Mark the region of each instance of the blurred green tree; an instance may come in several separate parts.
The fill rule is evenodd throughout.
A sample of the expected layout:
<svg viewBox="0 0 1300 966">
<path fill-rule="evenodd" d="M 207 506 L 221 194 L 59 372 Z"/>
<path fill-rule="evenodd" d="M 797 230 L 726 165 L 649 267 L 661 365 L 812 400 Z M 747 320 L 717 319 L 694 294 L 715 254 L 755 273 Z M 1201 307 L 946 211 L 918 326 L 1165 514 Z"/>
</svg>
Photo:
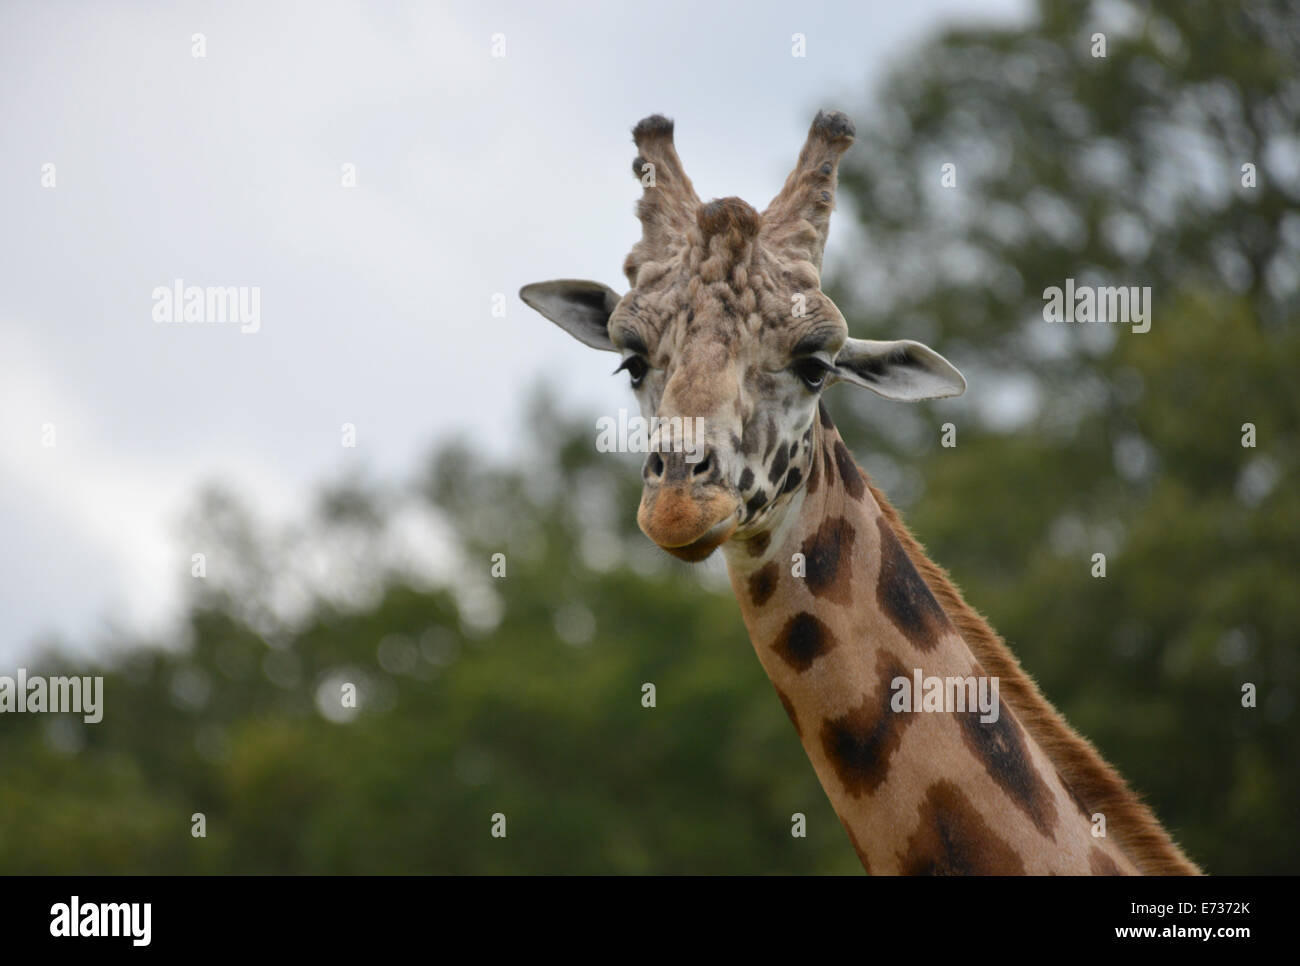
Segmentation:
<svg viewBox="0 0 1300 966">
<path fill-rule="evenodd" d="M 205 493 L 188 528 L 207 553 L 209 573 L 187 619 L 185 648 L 129 647 L 106 668 L 105 714 L 99 725 L 14 715 L 0 735 L 8 779 L 0 789 L 0 869 L 6 872 L 426 873 L 853 872 L 858 865 L 750 648 L 730 595 L 646 545 L 625 508 L 636 505 L 636 463 L 596 452 L 593 428 L 565 423 L 542 396 L 528 407 L 536 448 L 528 470 L 486 464 L 464 445 L 450 444 L 434 456 L 421 483 L 397 494 L 350 482 L 323 494 L 308 522 L 265 538 L 266 527 L 224 491 Z M 454 576 L 433 580 L 407 566 L 393 535 L 412 521 L 412 507 L 432 508 L 451 528 L 436 540 L 435 567 Z M 67 663 L 55 656 L 29 663 L 33 673 L 57 673 Z M 791 837 L 791 815 L 807 815 L 808 838 Z M 372 598 L 355 586 L 363 573 L 378 574 Z M 506 840 L 489 835 L 495 813 L 506 815 Z M 489 576 L 497 552 L 505 553 L 505 577 Z M 190 835 L 195 812 L 206 821 L 206 838 Z M 348 684 L 358 689 L 355 710 L 341 700 Z M 655 685 L 654 708 L 642 705 L 645 683 Z"/>
<path fill-rule="evenodd" d="M 1152 803 L 1189 852 L 1211 872 L 1296 872 L 1300 845 L 1286 818 L 1300 794 L 1297 737 L 1300 539 L 1300 396 L 1293 374 L 1300 365 L 1300 72 L 1300 10 L 1292 3 L 1078 3 L 1042 0 L 1029 28 L 952 30 L 928 44 L 893 76 L 842 171 L 842 193 L 865 241 L 837 263 L 831 290 L 857 336 L 921 339 L 948 355 L 969 377 L 965 399 L 908 409 L 854 394 L 833 400 L 834 416 L 867 468 L 898 502 L 921 541 L 1007 639 L 1050 697 Z M 1113 322 L 1047 323 L 1044 292 L 1072 278 L 1080 285 L 1151 287 L 1150 331 L 1140 333 Z M 940 446 L 940 424 L 957 426 L 957 446 Z M 1258 687 L 1258 708 L 1242 708 L 1242 685 Z M 1092 554 L 1107 556 L 1106 578 L 1091 577 Z M 1246 423 L 1256 427 L 1255 447 L 1241 445 Z"/>
</svg>

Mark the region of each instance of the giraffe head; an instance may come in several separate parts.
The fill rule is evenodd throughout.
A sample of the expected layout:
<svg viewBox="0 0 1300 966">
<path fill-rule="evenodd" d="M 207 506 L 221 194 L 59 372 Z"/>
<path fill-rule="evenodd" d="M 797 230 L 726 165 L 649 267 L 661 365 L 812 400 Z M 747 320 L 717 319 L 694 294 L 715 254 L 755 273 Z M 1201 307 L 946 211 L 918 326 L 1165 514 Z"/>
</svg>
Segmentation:
<svg viewBox="0 0 1300 966">
<path fill-rule="evenodd" d="M 645 189 L 637 210 L 643 233 L 623 264 L 630 288 L 622 296 L 601 283 L 563 279 L 524 286 L 521 299 L 590 347 L 619 354 L 645 417 L 672 431 L 654 440 L 643 468 L 644 487 L 637 522 L 660 547 L 685 560 L 702 560 L 728 539 L 750 539 L 773 527 L 815 469 L 814 450 L 819 395 L 834 382 L 853 383 L 895 400 L 909 401 L 961 394 L 966 384 L 960 373 L 936 352 L 916 342 L 853 340 L 841 312 L 821 290 L 820 269 L 836 187 L 838 160 L 853 142 L 854 126 L 844 114 L 818 112 L 792 174 L 762 215 L 738 197 L 701 203 L 673 146 L 673 122 L 657 114 L 639 122 L 632 133 L 639 152 L 632 167 Z M 704 438 L 665 438 L 701 426 Z"/>
</svg>

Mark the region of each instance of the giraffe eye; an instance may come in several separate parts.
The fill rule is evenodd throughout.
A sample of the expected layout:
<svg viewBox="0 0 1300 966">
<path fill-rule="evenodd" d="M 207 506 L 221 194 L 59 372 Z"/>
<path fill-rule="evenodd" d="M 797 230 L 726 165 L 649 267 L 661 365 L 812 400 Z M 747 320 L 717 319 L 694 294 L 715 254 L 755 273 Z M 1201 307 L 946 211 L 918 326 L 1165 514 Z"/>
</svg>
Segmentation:
<svg viewBox="0 0 1300 966">
<path fill-rule="evenodd" d="M 814 357 L 806 357 L 796 361 L 791 367 L 791 371 L 802 381 L 809 390 L 816 391 L 823 387 L 831 368 L 821 360 Z"/>
<path fill-rule="evenodd" d="M 631 386 L 635 389 L 641 385 L 650 367 L 645 359 L 637 355 L 629 355 L 615 371 L 616 372 L 627 370 L 631 378 Z"/>
</svg>

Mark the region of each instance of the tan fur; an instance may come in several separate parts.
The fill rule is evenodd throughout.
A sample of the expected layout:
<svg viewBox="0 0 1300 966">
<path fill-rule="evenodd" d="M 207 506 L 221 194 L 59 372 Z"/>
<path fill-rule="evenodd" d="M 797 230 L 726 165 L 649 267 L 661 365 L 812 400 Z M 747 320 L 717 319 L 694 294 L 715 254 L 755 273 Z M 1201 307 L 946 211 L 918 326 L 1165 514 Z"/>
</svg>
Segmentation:
<svg viewBox="0 0 1300 966">
<path fill-rule="evenodd" d="M 762 215 L 736 197 L 701 204 L 672 145 L 672 122 L 657 115 L 642 120 L 632 132 L 640 152 L 633 166 L 645 189 L 638 206 L 643 232 L 623 266 L 632 287 L 605 321 L 610 347 L 644 357 L 638 392 L 645 415 L 704 419 L 706 457 L 689 467 L 681 453 L 647 458 L 638 524 L 658 545 L 681 559 L 697 561 L 720 547 L 756 653 L 797 731 L 806 753 L 866 870 L 880 874 L 1193 874 L 1199 872 L 1096 750 L 1064 722 L 985 620 L 965 603 L 943 569 L 930 561 L 893 508 L 857 466 L 826 411 L 808 394 L 816 380 L 799 372 L 812 351 L 838 358 L 848 334 L 847 322 L 820 289 L 819 274 L 836 187 L 838 159 L 853 142 L 853 123 L 837 112 L 818 112 L 793 173 Z M 986 682 L 1006 714 L 984 717 L 965 707 L 893 707 L 894 685 L 911 674 Z M 590 344 L 589 323 L 559 313 L 548 316 Z M 589 313 L 593 283 L 567 283 Z M 1103 812 L 1109 835 L 1096 838 L 1090 817 Z"/>
<path fill-rule="evenodd" d="M 766 546 L 754 553 L 750 544 L 724 545 L 731 581 L 757 656 L 782 699 L 817 776 L 864 864 L 874 874 L 966 874 L 1087 875 L 1102 869 L 1133 875 L 1143 871 L 1116 837 L 1094 838 L 1090 819 L 1045 748 L 1033 736 L 1008 696 L 1002 699 L 1001 728 L 987 729 L 961 714 L 890 714 L 891 681 L 919 671 L 926 675 L 990 675 L 935 597 L 927 603 L 907 588 L 912 559 L 832 425 L 819 424 L 815 449 L 823 463 L 819 485 L 794 502 Z M 790 563 L 798 551 L 807 571 L 793 574 Z"/>
<path fill-rule="evenodd" d="M 944 569 L 930 560 L 892 505 L 863 472 L 871 492 L 915 566 L 981 665 L 991 674 L 999 677 L 1003 696 L 1028 731 L 1088 808 L 1106 815 L 1108 833 L 1114 837 L 1144 875 L 1198 875 L 1202 871 L 1188 859 L 1140 799 L 1088 741 L 1072 729 L 1040 691 L 1002 639 L 976 610 L 966 603 Z"/>
</svg>

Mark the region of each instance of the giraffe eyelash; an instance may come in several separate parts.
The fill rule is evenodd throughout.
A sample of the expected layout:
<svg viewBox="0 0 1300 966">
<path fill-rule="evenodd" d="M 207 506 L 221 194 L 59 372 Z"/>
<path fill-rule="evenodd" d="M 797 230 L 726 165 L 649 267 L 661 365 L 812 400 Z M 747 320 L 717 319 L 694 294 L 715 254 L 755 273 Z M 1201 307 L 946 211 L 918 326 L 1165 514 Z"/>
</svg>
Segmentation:
<svg viewBox="0 0 1300 966">
<path fill-rule="evenodd" d="M 620 365 L 614 371 L 615 376 L 619 371 L 628 371 L 631 378 L 631 384 L 633 388 L 639 387 L 643 381 L 649 369 L 649 364 L 641 356 L 633 354 L 626 357 Z"/>
<path fill-rule="evenodd" d="M 817 391 L 824 387 L 833 367 L 820 358 L 809 356 L 798 359 L 790 366 L 790 370 L 799 378 L 810 391 Z"/>
</svg>

